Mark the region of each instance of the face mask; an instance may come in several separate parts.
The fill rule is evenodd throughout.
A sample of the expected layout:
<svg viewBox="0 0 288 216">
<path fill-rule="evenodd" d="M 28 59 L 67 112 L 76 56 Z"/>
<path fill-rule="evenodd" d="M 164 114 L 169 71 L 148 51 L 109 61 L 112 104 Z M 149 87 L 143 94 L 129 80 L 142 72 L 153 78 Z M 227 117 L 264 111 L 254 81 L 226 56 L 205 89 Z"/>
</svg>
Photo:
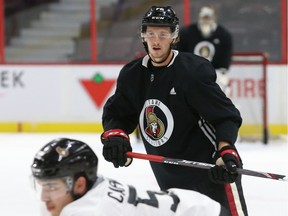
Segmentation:
<svg viewBox="0 0 288 216">
<path fill-rule="evenodd" d="M 206 21 L 200 20 L 198 24 L 198 27 L 201 32 L 203 36 L 207 38 L 207 37 L 211 36 L 211 35 L 216 29 L 216 24 L 214 20 L 204 20 Z"/>
<path fill-rule="evenodd" d="M 33 186 L 36 193 L 38 197 L 39 198 L 43 201 L 50 199 L 53 200 L 60 198 L 64 196 L 72 190 L 73 181 L 72 177 L 63 177 L 65 178 L 61 178 L 52 180 L 43 180 L 33 179 Z"/>
</svg>

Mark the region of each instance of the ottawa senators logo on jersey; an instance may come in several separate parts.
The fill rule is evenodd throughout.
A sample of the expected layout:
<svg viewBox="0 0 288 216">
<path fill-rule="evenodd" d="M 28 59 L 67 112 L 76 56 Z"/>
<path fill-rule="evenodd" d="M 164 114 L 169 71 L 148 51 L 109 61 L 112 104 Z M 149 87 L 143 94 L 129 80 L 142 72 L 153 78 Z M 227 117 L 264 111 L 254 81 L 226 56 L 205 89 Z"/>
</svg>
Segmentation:
<svg viewBox="0 0 288 216">
<path fill-rule="evenodd" d="M 161 101 L 155 99 L 151 99 L 146 101 L 144 105 L 139 118 L 140 126 L 141 131 L 145 140 L 153 146 L 157 147 L 162 145 L 166 143 L 170 137 L 172 133 L 174 125 L 174 121 L 172 115 L 170 111 Z"/>
<path fill-rule="evenodd" d="M 202 41 L 200 42 L 195 46 L 194 53 L 195 54 L 199 56 L 201 56 L 205 58 L 210 61 L 214 58 L 215 52 L 215 48 L 214 44 L 208 41 Z"/>
<path fill-rule="evenodd" d="M 147 125 L 145 129 L 146 134 L 147 134 L 150 136 L 155 139 L 158 139 L 162 137 L 164 133 L 164 129 L 165 130 L 163 122 L 161 121 L 153 111 L 155 106 L 151 106 L 146 108 L 146 117 Z"/>
</svg>

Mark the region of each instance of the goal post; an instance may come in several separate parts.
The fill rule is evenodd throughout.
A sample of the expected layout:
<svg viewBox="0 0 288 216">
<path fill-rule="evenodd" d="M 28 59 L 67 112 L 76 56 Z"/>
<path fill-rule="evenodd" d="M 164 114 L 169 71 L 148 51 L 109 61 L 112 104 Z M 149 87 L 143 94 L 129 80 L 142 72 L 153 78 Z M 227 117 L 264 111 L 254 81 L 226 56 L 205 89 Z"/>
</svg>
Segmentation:
<svg viewBox="0 0 288 216">
<path fill-rule="evenodd" d="M 267 63 L 268 59 L 266 54 L 261 52 L 239 52 L 233 54 L 232 60 L 232 64 L 229 70 L 229 82 L 230 86 L 229 97 L 240 111 L 243 121 L 242 125 L 239 131 L 240 140 L 257 140 L 261 139 L 263 143 L 267 144 L 269 137 L 267 111 Z"/>
</svg>

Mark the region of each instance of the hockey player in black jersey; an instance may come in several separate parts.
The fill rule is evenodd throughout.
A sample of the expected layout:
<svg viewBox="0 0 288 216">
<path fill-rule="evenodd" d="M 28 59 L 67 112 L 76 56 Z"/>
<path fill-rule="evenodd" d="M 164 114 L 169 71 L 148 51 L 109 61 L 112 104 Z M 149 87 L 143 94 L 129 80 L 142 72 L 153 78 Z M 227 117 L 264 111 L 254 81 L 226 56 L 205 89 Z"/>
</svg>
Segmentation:
<svg viewBox="0 0 288 216">
<path fill-rule="evenodd" d="M 235 171 L 237 167 L 242 167 L 242 162 L 234 144 L 237 138 L 238 130 L 242 122 L 240 114 L 229 98 L 227 98 L 216 82 L 216 73 L 214 68 L 208 60 L 190 53 L 179 52 L 172 47 L 178 42 L 179 21 L 172 7 L 164 7 L 152 6 L 142 19 L 141 34 L 142 41 L 147 52 L 146 56 L 132 61 L 124 66 L 121 70 L 118 78 L 116 91 L 107 101 L 104 107 L 102 121 L 105 132 L 100 136 L 103 144 L 103 155 L 106 160 L 112 162 L 115 167 L 131 165 L 132 159 L 126 156 L 126 151 L 133 151 L 128 137 L 139 123 L 141 134 L 147 153 L 169 157 L 218 164 L 208 171 L 204 170 L 159 163 L 150 163 L 158 184 L 162 190 L 174 187 L 196 190 L 207 195 L 229 209 L 232 215 L 248 215 L 241 183 L 241 177 Z"/>
<path fill-rule="evenodd" d="M 177 46 L 178 50 L 184 52 L 191 52 L 195 54 L 203 57 L 209 60 L 212 64 L 216 70 L 218 76 L 216 81 L 224 91 L 227 90 L 228 82 L 228 71 L 231 63 L 233 50 L 233 39 L 231 34 L 224 26 L 220 25 L 217 21 L 215 10 L 211 7 L 204 6 L 200 10 L 197 22 L 184 27 L 180 29 L 180 40 Z"/>
</svg>

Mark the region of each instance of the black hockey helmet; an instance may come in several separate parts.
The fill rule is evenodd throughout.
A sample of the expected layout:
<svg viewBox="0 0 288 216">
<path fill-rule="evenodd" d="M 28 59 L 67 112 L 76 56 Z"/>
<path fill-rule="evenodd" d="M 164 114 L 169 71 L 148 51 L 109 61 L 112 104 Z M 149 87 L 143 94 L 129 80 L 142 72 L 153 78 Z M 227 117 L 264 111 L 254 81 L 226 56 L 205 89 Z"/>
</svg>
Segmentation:
<svg viewBox="0 0 288 216">
<path fill-rule="evenodd" d="M 171 27 L 172 31 L 172 32 L 177 31 L 177 35 L 178 35 L 179 27 L 179 20 L 177 16 L 176 17 L 176 12 L 173 10 L 171 6 L 164 6 L 166 7 L 160 6 L 152 6 L 145 14 L 143 17 L 142 22 L 141 31 L 142 33 L 146 31 L 146 27 L 149 26 L 166 26 Z"/>
<path fill-rule="evenodd" d="M 148 26 L 157 26 L 170 27 L 171 29 L 171 37 L 175 39 L 171 44 L 171 50 L 179 40 L 179 20 L 177 16 L 176 17 L 176 12 L 173 10 L 171 6 L 152 6 L 145 14 L 142 19 L 141 32 L 141 36 L 142 42 L 147 53 L 149 54 L 148 46 L 146 41 L 144 39 L 147 27 Z M 163 62 L 167 59 L 165 59 L 161 62 Z"/>
<path fill-rule="evenodd" d="M 60 138 L 51 141 L 39 150 L 36 154 L 34 158 L 33 163 L 31 166 L 32 171 L 32 175 L 37 179 L 52 179 L 64 177 L 69 176 L 74 178 L 77 177 L 82 176 L 86 177 L 89 185 L 93 184 L 95 182 L 97 173 L 98 158 L 92 149 L 86 144 L 80 141 L 71 139 L 64 138 Z"/>
</svg>

